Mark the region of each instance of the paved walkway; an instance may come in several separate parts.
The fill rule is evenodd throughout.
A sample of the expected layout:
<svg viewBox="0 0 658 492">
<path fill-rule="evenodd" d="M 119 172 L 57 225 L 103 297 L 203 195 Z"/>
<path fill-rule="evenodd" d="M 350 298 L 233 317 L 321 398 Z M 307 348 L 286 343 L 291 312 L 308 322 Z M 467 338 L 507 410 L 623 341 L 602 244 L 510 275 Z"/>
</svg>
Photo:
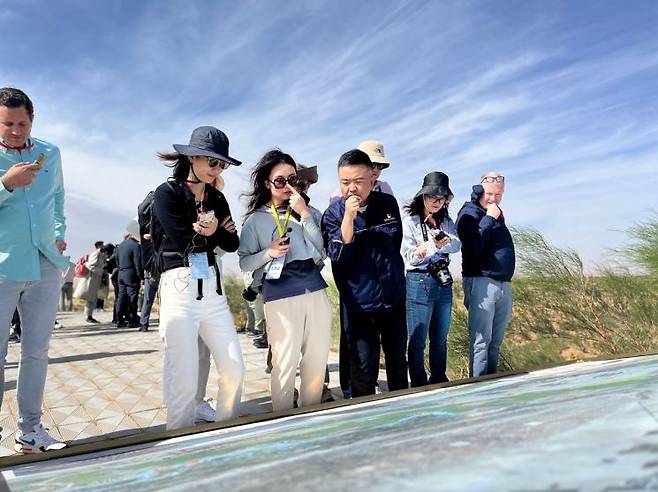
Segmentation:
<svg viewBox="0 0 658 492">
<path fill-rule="evenodd" d="M 139 332 L 135 329 L 118 329 L 110 324 L 112 312 L 98 312 L 94 315 L 102 324 L 92 325 L 85 323 L 81 313 L 60 313 L 51 343 L 49 370 L 45 393 L 43 421 L 56 437 L 75 443 L 121 437 L 141 432 L 164 431 L 165 409 L 162 404 L 162 345 L 156 328 L 146 333 Z M 249 337 L 241 334 L 240 338 L 246 369 L 243 415 L 272 411 L 269 392 L 269 375 L 264 372 L 267 350 L 254 348 Z M 0 444 L 0 456 L 15 454 L 13 449 L 17 418 L 16 381 L 20 344 L 10 342 L 5 371 L 5 394 L 0 416 L 0 425 L 3 429 Z M 341 397 L 338 380 L 337 354 L 331 352 L 329 363 L 331 388 L 335 398 Z M 217 386 L 217 377 L 214 363 L 210 373 L 208 397 L 212 398 Z"/>
</svg>

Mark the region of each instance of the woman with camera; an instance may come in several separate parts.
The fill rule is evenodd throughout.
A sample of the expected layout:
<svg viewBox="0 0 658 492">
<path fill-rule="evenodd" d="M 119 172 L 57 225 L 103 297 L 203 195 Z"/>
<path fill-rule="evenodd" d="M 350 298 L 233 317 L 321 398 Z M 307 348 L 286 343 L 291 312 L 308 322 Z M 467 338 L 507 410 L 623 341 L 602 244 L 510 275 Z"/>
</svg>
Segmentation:
<svg viewBox="0 0 658 492">
<path fill-rule="evenodd" d="M 244 367 L 240 346 L 221 280 L 214 252 L 216 246 L 227 252 L 237 251 L 239 239 L 226 199 L 214 185 L 222 171 L 242 163 L 228 156 L 229 142 L 224 133 L 213 127 L 201 127 L 194 130 L 189 145 L 173 145 L 176 152 L 159 154 L 159 158 L 173 167 L 173 176 L 155 190 L 152 206 L 153 274 L 160 275 L 160 320 L 159 331 L 165 345 L 164 392 L 167 408 L 167 430 L 194 425 L 197 403 L 196 396 L 199 373 L 199 337 L 208 346 L 220 376 L 217 398 L 216 421 L 238 417 L 243 385 Z"/>
<path fill-rule="evenodd" d="M 432 172 L 425 176 L 422 187 L 405 209 L 407 213 L 403 219 L 403 237 L 401 251 L 405 263 L 407 299 L 408 359 L 411 387 L 449 381 L 446 375 L 447 359 L 447 340 L 451 319 L 452 295 L 452 278 L 449 271 L 449 254 L 458 252 L 461 246 L 454 224 L 448 213 L 448 205 L 454 196 L 449 187 L 449 177 L 442 172 Z M 429 334 L 429 358 L 430 376 L 428 380 L 424 362 L 425 345 Z"/>
<path fill-rule="evenodd" d="M 272 349 L 271 391 L 273 411 L 293 408 L 295 375 L 301 355 L 300 370 L 301 380 L 300 393 L 302 406 L 320 403 L 329 348 L 332 311 L 326 292 L 327 285 L 320 273 L 324 247 L 320 226 L 321 213 L 309 205 L 296 188 L 298 181 L 296 163 L 290 155 L 276 149 L 268 152 L 260 159 L 251 175 L 253 190 L 248 194 L 249 200 L 238 252 L 242 271 L 254 271 L 254 283 L 262 283 L 269 344 Z"/>
</svg>

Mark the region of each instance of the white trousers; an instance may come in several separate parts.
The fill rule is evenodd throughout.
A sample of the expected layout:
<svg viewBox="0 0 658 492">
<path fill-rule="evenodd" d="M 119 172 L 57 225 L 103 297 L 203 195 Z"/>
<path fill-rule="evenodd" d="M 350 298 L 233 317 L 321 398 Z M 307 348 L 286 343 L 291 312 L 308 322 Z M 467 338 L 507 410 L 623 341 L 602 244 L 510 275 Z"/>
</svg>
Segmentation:
<svg viewBox="0 0 658 492">
<path fill-rule="evenodd" d="M 209 349 L 219 373 L 219 386 L 216 401 L 217 421 L 238 417 L 243 388 L 244 366 L 240 346 L 232 317 L 225 296 L 216 294 L 216 277 L 211 268 L 211 277 L 203 281 L 203 298 L 198 300 L 197 280 L 191 278 L 189 268 L 181 267 L 164 272 L 160 281 L 160 295 L 161 299 L 159 331 L 165 346 L 164 397 L 167 408 L 167 430 L 194 425 L 199 372 L 199 336 Z"/>
<path fill-rule="evenodd" d="M 265 312 L 267 323 L 268 339 L 272 349 L 271 395 L 273 410 L 277 411 L 293 408 L 295 379 L 297 368 L 299 363 L 301 382 L 300 391 L 301 407 L 321 402 L 321 398 L 330 344 L 330 336 L 332 320 L 332 309 L 325 289 L 314 292 L 265 303 Z"/>
</svg>

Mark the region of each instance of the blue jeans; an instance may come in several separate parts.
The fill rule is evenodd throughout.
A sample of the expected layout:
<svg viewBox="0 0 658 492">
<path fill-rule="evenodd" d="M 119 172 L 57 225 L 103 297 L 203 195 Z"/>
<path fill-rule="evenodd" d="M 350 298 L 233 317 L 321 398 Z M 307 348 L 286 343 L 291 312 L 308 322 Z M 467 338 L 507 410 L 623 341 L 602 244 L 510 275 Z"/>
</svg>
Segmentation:
<svg viewBox="0 0 658 492">
<path fill-rule="evenodd" d="M 451 320 L 452 296 L 452 287 L 443 287 L 427 273 L 415 272 L 408 272 L 406 276 L 407 300 L 408 352 L 409 373 L 412 387 L 448 381 L 446 374 L 447 362 L 447 341 Z M 429 357 L 430 375 L 429 382 L 425 370 L 424 357 L 425 347 L 429 334 Z"/>
<path fill-rule="evenodd" d="M 469 373 L 471 377 L 475 377 L 488 374 L 494 374 L 497 370 L 500 348 L 507 325 L 511 319 L 512 309 L 512 298 L 510 282 L 504 282 L 485 277 L 465 277 L 463 281 L 464 293 L 464 304 L 468 311 L 468 318 L 470 345 L 469 356 Z"/>
<path fill-rule="evenodd" d="M 145 277 L 144 282 L 144 296 L 141 313 L 140 325 L 148 327 L 150 320 L 151 311 L 158 289 L 159 283 L 160 282 L 150 277 Z"/>
<path fill-rule="evenodd" d="M 41 279 L 33 281 L 16 281 L 0 279 L 0 405 L 4 390 L 4 371 L 11 320 L 17 305 L 20 316 L 22 332 L 20 348 L 21 352 L 18 370 L 17 393 L 18 411 L 19 415 L 18 426 L 21 431 L 30 433 L 41 420 L 44 390 L 48 366 L 48 354 L 50 339 L 54 325 L 62 281 L 62 272 L 52 263 L 43 256 L 40 256 Z"/>
</svg>

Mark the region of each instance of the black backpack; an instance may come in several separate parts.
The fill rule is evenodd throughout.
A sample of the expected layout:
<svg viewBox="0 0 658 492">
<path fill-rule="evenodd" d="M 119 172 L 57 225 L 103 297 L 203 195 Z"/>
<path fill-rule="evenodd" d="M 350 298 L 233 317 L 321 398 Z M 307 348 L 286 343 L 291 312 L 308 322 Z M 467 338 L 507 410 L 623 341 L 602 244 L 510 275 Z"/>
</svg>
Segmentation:
<svg viewBox="0 0 658 492">
<path fill-rule="evenodd" d="M 137 207 L 138 222 L 140 230 L 142 253 L 142 258 L 144 270 L 149 273 L 153 279 L 159 280 L 163 269 L 162 252 L 164 243 L 165 235 L 159 222 L 153 214 L 153 206 L 155 198 L 155 192 L 151 190 Z M 151 239 L 144 239 L 145 234 L 149 234 Z M 170 187 L 171 183 L 167 182 Z"/>
</svg>

